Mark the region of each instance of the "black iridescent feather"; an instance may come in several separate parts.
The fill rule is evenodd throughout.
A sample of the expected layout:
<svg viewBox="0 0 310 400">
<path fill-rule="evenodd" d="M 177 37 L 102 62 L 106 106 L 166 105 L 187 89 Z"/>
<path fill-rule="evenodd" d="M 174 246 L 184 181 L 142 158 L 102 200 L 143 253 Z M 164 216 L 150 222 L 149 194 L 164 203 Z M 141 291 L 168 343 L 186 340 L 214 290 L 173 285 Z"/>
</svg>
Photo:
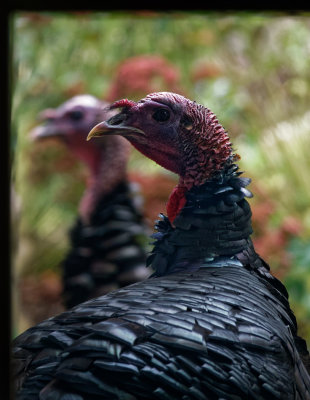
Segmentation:
<svg viewBox="0 0 310 400">
<path fill-rule="evenodd" d="M 165 399 L 174 400 L 228 400 L 253 399 L 310 400 L 310 378 L 301 359 L 309 357 L 304 341 L 297 336 L 296 320 L 289 306 L 287 293 L 283 285 L 270 274 L 268 265 L 256 254 L 249 236 L 251 232 L 250 208 L 245 198 L 251 195 L 245 189 L 250 180 L 240 177 L 236 167 L 222 178 L 189 191 L 186 206 L 172 226 L 164 215 L 157 223 L 154 249 L 148 260 L 156 272 L 153 277 L 84 303 L 60 315 L 45 321 L 22 334 L 14 341 L 14 360 L 16 367 L 17 400 L 68 400 L 100 400 L 104 399 L 141 400 Z"/>
<path fill-rule="evenodd" d="M 72 399 L 176 399 L 309 399 L 309 381 L 294 344 L 293 337 L 296 327 L 286 306 L 270 292 L 263 279 L 256 274 L 240 266 L 219 268 L 210 266 L 191 273 L 179 273 L 152 279 L 126 287 L 100 298 L 89 301 L 30 329 L 16 340 L 14 357 L 20 368 L 20 392 L 16 399 L 60 399 L 63 393 L 70 394 Z M 23 372 L 26 367 L 28 376 Z"/>
<path fill-rule="evenodd" d="M 246 187 L 250 182 L 250 178 L 240 178 L 237 164 L 230 164 L 219 176 L 201 186 L 192 188 L 186 195 L 186 204 L 182 211 L 173 222 L 173 229 L 167 217 L 161 215 L 162 220 L 156 223 L 155 228 L 158 232 L 151 236 L 155 239 L 153 251 L 146 262 L 155 270 L 154 276 L 159 276 L 177 271 L 185 267 L 184 263 L 195 265 L 199 268 L 203 265 L 216 262 L 220 267 L 222 263 L 226 264 L 230 258 L 230 264 L 242 265 L 239 261 L 238 254 L 253 247 L 252 243 L 249 237 L 252 232 L 251 219 L 251 209 L 245 198 L 253 195 Z M 258 257 L 255 253 L 255 259 L 247 260 L 253 263 Z"/>
<path fill-rule="evenodd" d="M 79 217 L 70 233 L 70 250 L 63 263 L 63 296 L 66 308 L 70 308 L 84 301 L 146 278 L 149 274 L 145 267 L 147 240 L 146 233 L 147 229 L 143 219 L 143 215 L 135 204 L 135 194 L 128 182 L 123 181 L 110 193 L 106 194 L 99 199 L 90 217 L 90 221 L 87 225 Z"/>
</svg>

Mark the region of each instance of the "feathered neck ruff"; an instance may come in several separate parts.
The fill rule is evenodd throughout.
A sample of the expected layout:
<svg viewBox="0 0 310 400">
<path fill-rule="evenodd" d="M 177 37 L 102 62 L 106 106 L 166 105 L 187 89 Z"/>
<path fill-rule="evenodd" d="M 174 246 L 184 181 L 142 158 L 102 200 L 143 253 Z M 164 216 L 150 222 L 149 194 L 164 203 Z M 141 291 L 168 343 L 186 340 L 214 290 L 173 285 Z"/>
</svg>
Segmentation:
<svg viewBox="0 0 310 400">
<path fill-rule="evenodd" d="M 245 187 L 251 182 L 250 178 L 239 177 L 242 173 L 236 164 L 231 163 L 210 180 L 199 186 L 193 186 L 185 195 L 185 204 L 180 212 L 173 222 L 173 227 L 166 215 L 161 215 L 161 220 L 156 221 L 155 228 L 157 232 L 151 236 L 155 239 L 153 252 L 148 259 L 148 262 L 156 272 L 157 276 L 200 266 L 206 263 L 216 263 L 224 257 L 227 265 L 227 258 L 238 264 L 242 265 L 238 259 L 238 254 L 240 254 L 252 244 L 250 236 L 252 232 L 251 219 L 251 209 L 245 197 L 252 197 L 252 193 Z"/>
</svg>

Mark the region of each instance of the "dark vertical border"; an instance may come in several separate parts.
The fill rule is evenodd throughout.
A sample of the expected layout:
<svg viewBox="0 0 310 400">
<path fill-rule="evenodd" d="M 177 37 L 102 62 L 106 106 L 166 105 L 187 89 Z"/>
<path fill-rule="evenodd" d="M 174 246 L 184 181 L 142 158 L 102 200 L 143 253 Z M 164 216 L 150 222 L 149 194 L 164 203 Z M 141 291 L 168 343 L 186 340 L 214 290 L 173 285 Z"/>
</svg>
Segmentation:
<svg viewBox="0 0 310 400">
<path fill-rule="evenodd" d="M 1 391 L 1 397 L 13 400 L 10 361 L 11 357 L 11 278 L 10 247 L 11 243 L 10 238 L 10 172 L 11 160 L 10 137 L 10 115 L 11 93 L 11 29 L 11 16 L 9 10 L 1 10 L 1 33 L 2 45 L 1 45 L 3 60 L 1 64 L 1 84 L 1 115 L 0 136 L 1 140 L 0 149 L 1 193 L 0 197 L 1 205 L 0 214 L 1 212 L 1 234 L 0 238 L 1 248 L 1 258 L 0 262 L 1 284 L 0 290 L 1 306 L 1 325 L 0 329 L 1 335 L 1 357 L 2 371 L 1 376 L 2 380 Z"/>
</svg>

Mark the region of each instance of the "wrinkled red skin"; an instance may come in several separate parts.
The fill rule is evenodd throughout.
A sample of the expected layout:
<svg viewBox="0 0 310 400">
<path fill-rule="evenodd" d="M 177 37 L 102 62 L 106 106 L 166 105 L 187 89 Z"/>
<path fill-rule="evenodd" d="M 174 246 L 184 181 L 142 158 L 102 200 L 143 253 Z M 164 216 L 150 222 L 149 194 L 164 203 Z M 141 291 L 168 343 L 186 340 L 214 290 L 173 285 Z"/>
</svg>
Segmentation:
<svg viewBox="0 0 310 400">
<path fill-rule="evenodd" d="M 179 171 L 180 180 L 178 185 L 174 189 L 169 198 L 167 205 L 167 211 L 168 217 L 171 223 L 183 208 L 186 202 L 186 192 L 194 186 L 198 186 L 203 184 L 209 180 L 218 172 L 223 168 L 225 164 L 232 155 L 232 146 L 227 133 L 214 114 L 207 108 L 178 94 L 167 92 L 151 93 L 137 103 L 126 99 L 115 102 L 112 107 L 125 107 L 130 108 L 134 106 L 155 102 L 170 106 L 175 113 L 179 113 L 178 126 L 176 126 L 178 134 L 178 151 L 180 156 L 173 168 L 168 168 L 174 172 Z M 141 151 L 156 162 L 165 167 L 165 163 L 159 159 L 159 154 L 152 154 L 149 150 L 147 153 L 135 146 Z M 154 131 L 160 135 L 160 129 L 154 125 Z M 183 122 L 182 117 L 186 117 L 189 122 Z"/>
<path fill-rule="evenodd" d="M 123 99 L 118 101 L 117 101 L 112 104 L 110 108 L 112 109 L 116 108 L 131 107 L 135 106 L 136 104 L 135 102 L 127 99 Z"/>
</svg>

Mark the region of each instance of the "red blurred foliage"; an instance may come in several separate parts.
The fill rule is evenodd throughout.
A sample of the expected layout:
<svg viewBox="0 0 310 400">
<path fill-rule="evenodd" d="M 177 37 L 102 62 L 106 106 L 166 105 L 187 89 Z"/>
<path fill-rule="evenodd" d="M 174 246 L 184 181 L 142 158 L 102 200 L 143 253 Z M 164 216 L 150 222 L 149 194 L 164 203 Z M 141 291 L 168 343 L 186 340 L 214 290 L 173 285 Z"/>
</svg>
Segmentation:
<svg viewBox="0 0 310 400">
<path fill-rule="evenodd" d="M 145 9 L 147 10 L 138 10 L 132 11 L 133 14 L 137 16 L 143 17 L 149 17 L 151 18 L 160 16 L 161 14 L 160 12 L 153 10 L 149 10 Z"/>
<path fill-rule="evenodd" d="M 30 320 L 31 324 L 36 324 L 45 319 L 64 311 L 61 298 L 62 284 L 58 273 L 51 270 L 47 270 L 39 275 L 29 275 L 20 279 L 19 285 L 20 307 L 24 316 Z"/>
<path fill-rule="evenodd" d="M 292 216 L 286 216 L 277 227 L 272 227 L 271 220 L 276 208 L 276 203 L 269 198 L 256 184 L 252 190 L 255 194 L 256 200 L 255 204 L 251 204 L 252 211 L 253 241 L 257 253 L 271 266 L 271 272 L 281 280 L 287 274 L 292 265 L 291 262 L 291 258 L 287 248 L 289 241 L 295 236 L 299 235 L 302 231 L 302 223 L 296 218 Z"/>
<path fill-rule="evenodd" d="M 30 183 L 35 185 L 45 181 L 56 172 L 57 173 L 67 172 L 68 173 L 76 174 L 78 167 L 78 163 L 75 157 L 71 153 L 67 151 L 64 145 L 56 137 L 51 137 L 44 140 L 36 142 L 35 145 L 30 147 L 28 151 L 30 163 L 29 161 L 28 177 L 27 177 Z"/>
<path fill-rule="evenodd" d="M 31 24 L 35 24 L 39 25 L 40 24 L 44 25 L 48 23 L 50 23 L 53 18 L 53 17 L 46 14 L 41 13 L 37 12 L 26 12 L 28 13 L 23 13 L 22 17 L 27 20 Z"/>
<path fill-rule="evenodd" d="M 72 10 L 74 11 L 70 11 L 70 13 L 78 17 L 84 18 L 82 17 L 87 17 L 87 18 L 92 16 L 92 11 L 84 10 L 76 10 L 78 11 Z"/>
<path fill-rule="evenodd" d="M 111 102 L 121 98 L 127 97 L 132 98 L 137 100 L 152 92 L 161 91 L 170 91 L 182 94 L 183 91 L 180 85 L 180 74 L 176 67 L 170 63 L 161 56 L 157 55 L 139 55 L 127 59 L 122 62 L 117 69 L 116 74 L 106 96 L 105 95 L 106 100 Z"/>
<path fill-rule="evenodd" d="M 196 82 L 203 79 L 214 78 L 223 75 L 223 72 L 219 66 L 213 62 L 209 62 L 205 61 L 206 62 L 200 62 L 194 65 L 191 71 L 191 81 Z"/>
</svg>

